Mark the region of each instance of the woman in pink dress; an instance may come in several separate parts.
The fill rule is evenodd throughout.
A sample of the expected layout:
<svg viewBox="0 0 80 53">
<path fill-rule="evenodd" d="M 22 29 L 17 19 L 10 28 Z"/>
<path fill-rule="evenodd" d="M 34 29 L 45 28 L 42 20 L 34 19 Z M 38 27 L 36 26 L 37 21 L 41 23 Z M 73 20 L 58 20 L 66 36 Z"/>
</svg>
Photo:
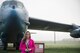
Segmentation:
<svg viewBox="0 0 80 53">
<path fill-rule="evenodd" d="M 33 40 L 31 39 L 31 35 L 29 31 L 27 31 L 22 39 L 20 43 L 19 49 L 21 52 L 22 53 L 35 53 L 35 44 Z"/>
</svg>

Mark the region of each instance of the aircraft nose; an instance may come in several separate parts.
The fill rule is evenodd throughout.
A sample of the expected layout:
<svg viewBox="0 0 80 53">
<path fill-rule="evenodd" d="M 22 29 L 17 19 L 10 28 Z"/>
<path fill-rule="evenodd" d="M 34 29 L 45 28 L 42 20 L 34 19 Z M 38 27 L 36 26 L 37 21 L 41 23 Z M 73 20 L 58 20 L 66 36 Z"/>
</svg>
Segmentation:
<svg viewBox="0 0 80 53">
<path fill-rule="evenodd" d="M 15 9 L 15 6 L 13 4 L 12 8 Z"/>
</svg>

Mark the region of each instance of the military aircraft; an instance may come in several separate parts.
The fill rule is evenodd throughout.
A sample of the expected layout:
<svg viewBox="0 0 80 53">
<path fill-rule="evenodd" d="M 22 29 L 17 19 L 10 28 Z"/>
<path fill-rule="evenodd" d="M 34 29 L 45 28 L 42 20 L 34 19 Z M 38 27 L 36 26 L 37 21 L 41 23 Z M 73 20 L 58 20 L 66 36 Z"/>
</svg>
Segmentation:
<svg viewBox="0 0 80 53">
<path fill-rule="evenodd" d="M 24 3 L 19 2 L 21 1 L 13 0 L 7 0 L 3 2 L 0 9 L 0 34 L 2 42 L 4 46 L 4 50 L 6 50 L 8 42 L 9 43 L 14 43 L 14 48 L 15 46 L 17 50 L 19 46 L 19 44 L 22 38 L 27 30 L 27 29 L 31 29 L 44 30 L 53 31 L 57 31 L 70 32 L 71 34 L 70 35 L 75 38 L 80 38 L 80 32 L 79 34 L 80 30 L 80 27 L 75 26 L 73 25 L 69 25 L 60 23 L 48 21 L 44 20 L 38 19 L 31 17 L 28 16 L 28 13 L 23 4 Z"/>
</svg>

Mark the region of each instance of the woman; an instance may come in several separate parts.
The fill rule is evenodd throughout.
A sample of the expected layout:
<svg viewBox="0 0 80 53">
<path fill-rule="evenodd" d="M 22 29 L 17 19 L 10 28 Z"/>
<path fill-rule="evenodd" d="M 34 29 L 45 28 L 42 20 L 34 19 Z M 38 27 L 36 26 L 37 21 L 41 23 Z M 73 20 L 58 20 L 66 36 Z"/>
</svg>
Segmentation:
<svg viewBox="0 0 80 53">
<path fill-rule="evenodd" d="M 31 38 L 31 35 L 29 31 L 27 31 L 22 39 L 20 43 L 19 49 L 21 52 L 22 53 L 35 53 L 35 46 L 34 42 Z"/>
</svg>

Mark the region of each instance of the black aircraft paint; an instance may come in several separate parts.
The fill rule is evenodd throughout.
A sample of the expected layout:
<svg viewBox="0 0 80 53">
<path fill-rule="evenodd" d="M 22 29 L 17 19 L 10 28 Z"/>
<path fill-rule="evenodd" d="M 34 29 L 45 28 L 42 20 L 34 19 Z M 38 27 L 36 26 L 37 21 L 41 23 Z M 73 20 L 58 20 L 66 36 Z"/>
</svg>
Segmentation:
<svg viewBox="0 0 80 53">
<path fill-rule="evenodd" d="M 20 1 L 14 0 L 8 0 L 10 1 L 6 0 L 8 1 L 4 1 L 1 6 L 0 11 L 0 37 L 3 43 L 5 51 L 7 47 L 7 43 L 14 43 L 14 48 L 15 46 L 17 50 L 19 45 L 19 44 L 24 34 L 27 30 L 29 24 L 30 24 L 29 28 L 29 29 L 44 30 L 55 31 L 70 32 L 70 36 L 74 38 L 80 38 L 80 26 L 72 25 L 63 24 L 49 21 L 39 19 L 31 18 L 32 17 L 29 18 L 28 14 L 24 6 Z M 30 23 L 29 22 L 30 20 Z"/>
<path fill-rule="evenodd" d="M 4 49 L 5 51 L 7 47 L 7 43 L 15 43 L 13 44 L 17 47 L 15 48 L 18 49 L 19 43 L 20 41 L 27 29 L 29 24 L 29 17 L 27 11 L 25 9 L 24 5 L 19 1 L 13 0 L 9 0 L 11 1 L 5 1 L 3 2 L 1 7 L 0 10 L 0 33 L 1 39 L 3 43 L 4 47 Z"/>
</svg>

